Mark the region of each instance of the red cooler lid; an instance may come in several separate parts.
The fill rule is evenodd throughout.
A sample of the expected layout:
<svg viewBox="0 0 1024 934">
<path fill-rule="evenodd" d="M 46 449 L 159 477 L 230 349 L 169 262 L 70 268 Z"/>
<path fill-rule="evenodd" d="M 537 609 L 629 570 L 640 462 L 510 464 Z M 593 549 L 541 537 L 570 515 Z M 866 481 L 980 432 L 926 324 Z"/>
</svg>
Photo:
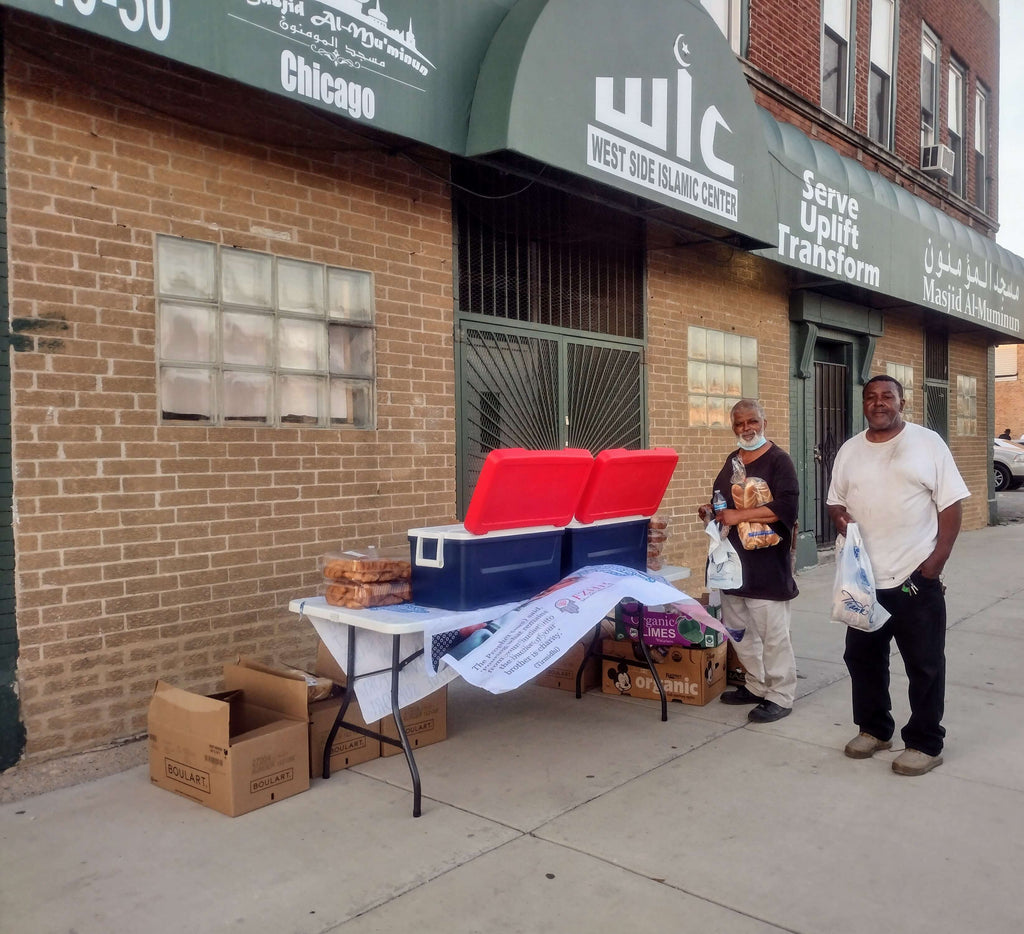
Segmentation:
<svg viewBox="0 0 1024 934">
<path fill-rule="evenodd" d="M 575 517 L 580 522 L 588 523 L 603 519 L 631 516 L 652 516 L 658 509 L 678 460 L 678 454 L 672 448 L 659 448 L 650 450 L 611 449 L 602 451 L 597 455 L 586 486 L 577 505 Z"/>
<path fill-rule="evenodd" d="M 536 450 L 511 448 L 492 450 L 485 460 L 465 517 L 464 528 L 475 535 L 498 530 L 539 526 L 566 526 L 571 520 L 595 459 L 586 449 Z"/>
</svg>

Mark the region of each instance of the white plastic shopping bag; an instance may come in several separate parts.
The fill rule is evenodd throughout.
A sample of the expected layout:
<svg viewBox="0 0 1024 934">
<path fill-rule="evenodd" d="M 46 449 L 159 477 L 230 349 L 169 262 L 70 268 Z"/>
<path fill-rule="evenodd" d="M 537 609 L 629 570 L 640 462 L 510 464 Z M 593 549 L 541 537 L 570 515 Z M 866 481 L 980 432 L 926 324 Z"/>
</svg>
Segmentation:
<svg viewBox="0 0 1024 934">
<path fill-rule="evenodd" d="M 727 535 L 723 537 L 717 520 L 711 520 L 706 527 L 706 532 L 709 537 L 709 543 L 706 584 L 709 589 L 734 590 L 742 587 L 743 579 L 742 568 L 738 554 L 730 542 Z"/>
<path fill-rule="evenodd" d="M 867 632 L 878 630 L 888 619 L 890 614 L 877 600 L 872 567 L 857 524 L 848 523 L 846 536 L 838 535 L 836 542 L 836 565 L 831 620 Z"/>
</svg>

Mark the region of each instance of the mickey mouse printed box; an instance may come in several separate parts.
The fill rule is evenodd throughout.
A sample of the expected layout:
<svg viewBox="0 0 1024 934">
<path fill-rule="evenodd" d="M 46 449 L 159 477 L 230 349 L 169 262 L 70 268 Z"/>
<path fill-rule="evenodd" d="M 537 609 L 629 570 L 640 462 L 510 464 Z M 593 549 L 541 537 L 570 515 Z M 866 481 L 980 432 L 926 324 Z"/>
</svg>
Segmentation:
<svg viewBox="0 0 1024 934">
<path fill-rule="evenodd" d="M 726 687 L 726 644 L 710 648 L 700 648 L 677 646 L 648 646 L 648 650 L 669 701 L 702 706 L 719 696 Z M 645 665 L 639 646 L 630 641 L 604 639 L 602 652 L 606 657 L 602 662 L 602 693 L 648 699 L 661 700 L 652 672 Z"/>
</svg>

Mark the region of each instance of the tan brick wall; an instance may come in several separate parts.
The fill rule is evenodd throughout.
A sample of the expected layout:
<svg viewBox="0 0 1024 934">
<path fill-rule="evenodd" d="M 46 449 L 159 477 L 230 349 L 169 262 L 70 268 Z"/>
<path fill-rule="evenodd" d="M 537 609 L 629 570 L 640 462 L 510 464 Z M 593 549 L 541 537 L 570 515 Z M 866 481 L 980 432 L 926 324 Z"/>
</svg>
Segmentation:
<svg viewBox="0 0 1024 934">
<path fill-rule="evenodd" d="M 665 555 L 671 563 L 691 568 L 692 576 L 680 586 L 695 596 L 703 591 L 708 540 L 696 515 L 698 506 L 709 501 L 712 482 L 736 442 L 731 430 L 689 426 L 687 403 L 687 329 L 691 324 L 758 338 L 759 393 L 768 419 L 768 435 L 787 450 L 789 446 L 789 345 L 788 292 L 781 268 L 743 252 L 716 245 L 684 249 L 652 250 L 648 258 L 649 335 L 647 359 L 651 446 L 670 446 L 680 453 L 680 461 L 660 510 L 671 522 Z"/>
<path fill-rule="evenodd" d="M 286 610 L 289 599 L 315 591 L 317 555 L 346 544 L 402 541 L 407 528 L 454 520 L 454 403 L 449 195 L 444 184 L 408 160 L 339 133 L 335 147 L 296 148 L 252 141 L 285 137 L 275 130 L 285 104 L 212 82 L 212 90 L 102 42 L 80 46 L 67 34 L 18 29 L 17 45 L 6 48 L 11 311 L 18 351 L 12 355 L 20 696 L 30 759 L 92 747 L 144 731 L 147 700 L 157 677 L 199 691 L 216 689 L 222 664 L 241 653 L 272 659 L 312 660 L 314 631 Z M 157 412 L 153 261 L 158 232 L 374 272 L 376 289 L 378 431 L 160 426 Z M 232 103 L 247 116 L 242 138 L 200 128 Z M 173 101 L 207 109 L 190 124 L 160 114 Z M 154 94 L 152 106 L 136 106 L 104 88 Z M 21 49 L 45 49 L 48 59 L 75 63 L 71 74 Z M 321 119 L 319 139 L 330 138 L 331 126 Z"/>
<path fill-rule="evenodd" d="M 995 384 L 995 422 L 994 429 L 997 436 L 1004 428 L 1009 427 L 1014 440 L 1019 439 L 1024 432 L 1024 345 L 1016 345 L 1017 375 L 1013 378 L 999 379 Z"/>
<path fill-rule="evenodd" d="M 963 530 L 985 527 L 988 523 L 988 479 L 991 468 L 991 445 L 988 439 L 987 421 L 990 402 L 988 393 L 987 362 L 988 345 L 982 337 L 966 334 L 951 334 L 949 338 L 949 398 L 948 443 L 958 467 L 971 492 L 970 498 L 963 503 Z M 885 317 L 885 334 L 878 340 L 871 375 L 884 374 L 889 361 L 913 366 L 915 382 L 912 421 L 925 425 L 924 370 L 924 331 L 916 316 L 906 313 Z M 956 412 L 957 374 L 973 376 L 977 379 L 977 403 L 978 421 L 976 435 L 964 436 L 958 434 Z"/>
</svg>

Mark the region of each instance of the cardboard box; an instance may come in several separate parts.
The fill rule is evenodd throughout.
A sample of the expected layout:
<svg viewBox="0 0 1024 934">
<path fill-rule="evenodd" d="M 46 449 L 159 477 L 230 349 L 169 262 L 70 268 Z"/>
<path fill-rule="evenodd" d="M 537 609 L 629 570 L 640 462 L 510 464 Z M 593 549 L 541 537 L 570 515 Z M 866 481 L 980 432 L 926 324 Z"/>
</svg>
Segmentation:
<svg viewBox="0 0 1024 934">
<path fill-rule="evenodd" d="M 727 658 L 726 662 L 727 674 L 727 684 L 735 686 L 740 686 L 745 684 L 745 668 L 739 660 L 732 642 L 730 641 L 727 648 Z"/>
<path fill-rule="evenodd" d="M 402 719 L 411 748 L 416 749 L 442 741 L 447 737 L 446 707 L 447 703 L 447 685 L 420 700 L 401 709 Z M 380 721 L 380 733 L 385 736 L 398 739 L 398 733 L 393 716 L 387 716 Z M 403 754 L 401 747 L 381 742 L 380 747 L 380 755 L 385 757 Z"/>
<path fill-rule="evenodd" d="M 159 681 L 150 702 L 148 717 L 150 778 L 152 783 L 231 816 L 237 816 L 307 790 L 310 782 L 308 760 L 307 686 L 303 680 L 286 678 L 238 665 L 224 666 L 224 678 L 229 690 L 206 697 Z"/>
<path fill-rule="evenodd" d="M 707 625 L 707 619 L 702 618 L 707 611 L 699 602 L 691 599 L 682 599 L 673 604 L 661 606 L 644 606 L 643 611 L 644 642 L 648 645 L 666 646 L 677 645 L 713 648 L 725 642 L 725 636 L 718 630 Z M 624 601 L 620 604 L 621 612 L 616 619 L 615 638 L 635 641 L 639 639 L 640 605 L 634 601 Z"/>
<path fill-rule="evenodd" d="M 705 705 L 722 693 L 726 684 L 726 645 L 722 645 L 712 648 L 690 648 L 679 646 L 656 647 L 651 650 L 651 656 L 668 700 L 699 706 Z M 628 665 L 605 659 L 602 668 L 602 689 L 603 693 L 661 700 L 651 673 L 644 665 Z M 618 658 L 638 661 L 632 641 L 605 639 L 602 644 L 604 654 Z"/>
<path fill-rule="evenodd" d="M 315 694 L 312 690 L 307 696 L 307 717 L 309 732 L 309 765 L 311 778 L 321 777 L 323 773 L 322 761 L 324 746 L 343 699 L 341 692 L 344 686 L 344 676 L 335 664 L 335 671 L 328 673 L 317 670 L 316 675 L 320 682 L 328 678 L 334 691 L 330 697 L 314 700 Z M 379 741 L 342 727 L 338 732 L 332 745 L 331 772 L 374 759 L 379 757 Z M 300 668 L 269 666 L 252 659 L 239 658 L 239 665 L 278 677 L 293 679 L 310 677 Z M 367 726 L 354 698 L 346 713 L 346 720 L 360 726 Z M 318 651 L 317 664 L 328 668 L 329 652 L 324 648 L 325 659 L 321 659 Z M 379 720 L 367 727 L 373 731 L 379 729 Z"/>
<path fill-rule="evenodd" d="M 593 631 L 588 634 L 560 658 L 534 678 L 531 683 L 575 693 L 576 687 L 576 676 L 579 666 L 592 639 Z M 600 687 L 601 677 L 601 659 L 595 655 L 588 662 L 584 670 L 581 687 L 582 692 Z M 602 638 L 614 636 L 613 622 L 605 618 L 602 622 Z"/>
<path fill-rule="evenodd" d="M 323 755 L 326 742 L 343 700 L 340 696 L 327 699 L 309 705 L 309 732 L 310 774 L 314 778 L 323 776 Z M 355 765 L 367 762 L 380 757 L 381 747 L 379 740 L 342 727 L 338 731 L 333 742 L 330 763 L 330 773 Z M 361 714 L 357 701 L 353 699 L 345 713 L 345 721 L 380 732 L 380 720 L 367 724 Z"/>
</svg>

